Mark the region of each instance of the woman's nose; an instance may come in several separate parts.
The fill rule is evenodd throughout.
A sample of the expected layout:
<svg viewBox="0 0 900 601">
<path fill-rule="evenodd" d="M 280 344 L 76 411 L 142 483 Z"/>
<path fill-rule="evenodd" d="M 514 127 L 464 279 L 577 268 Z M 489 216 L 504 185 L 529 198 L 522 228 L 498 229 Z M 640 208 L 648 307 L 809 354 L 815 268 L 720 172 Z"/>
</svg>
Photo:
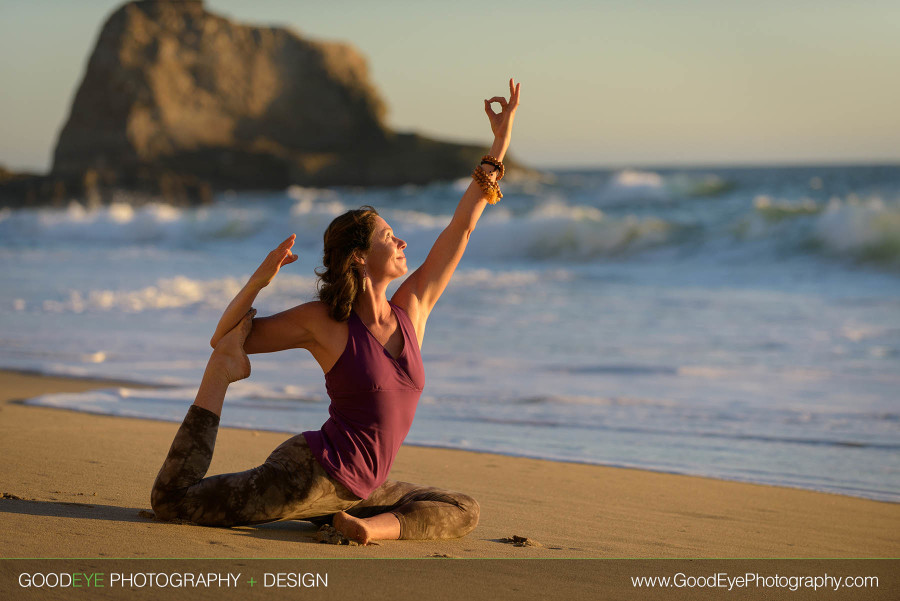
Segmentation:
<svg viewBox="0 0 900 601">
<path fill-rule="evenodd" d="M 406 247 L 407 245 L 405 241 L 401 239 L 398 238 L 399 245 L 398 243 L 398 245 L 400 249 L 402 249 Z"/>
</svg>

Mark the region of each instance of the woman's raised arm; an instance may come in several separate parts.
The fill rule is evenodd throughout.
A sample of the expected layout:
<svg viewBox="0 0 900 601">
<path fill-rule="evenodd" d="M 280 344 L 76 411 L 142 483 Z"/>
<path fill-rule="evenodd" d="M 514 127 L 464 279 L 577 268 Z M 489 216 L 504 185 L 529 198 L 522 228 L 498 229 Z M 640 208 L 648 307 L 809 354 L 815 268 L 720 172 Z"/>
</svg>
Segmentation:
<svg viewBox="0 0 900 601">
<path fill-rule="evenodd" d="M 474 229 L 487 203 L 487 196 L 477 182 L 473 179 L 463 196 L 449 224 L 440 234 L 424 262 L 401 286 L 394 295 L 394 300 L 411 308 L 417 315 L 419 323 L 423 324 L 446 287 L 463 255 L 470 235 Z M 502 161 L 509 146 L 513 121 L 519 104 L 520 85 L 509 79 L 510 95 L 509 101 L 499 96 L 484 101 L 494 138 L 489 154 Z M 492 166 L 480 165 L 492 181 L 496 181 L 496 172 Z M 490 106 L 495 102 L 501 106 L 501 113 L 495 113 Z"/>
<path fill-rule="evenodd" d="M 210 341 L 210 345 L 214 348 L 220 339 L 238 323 L 250 309 L 253 302 L 261 290 L 270 283 L 281 267 L 296 261 L 298 257 L 290 251 L 296 237 L 293 233 L 275 249 L 271 251 L 247 283 L 230 303 L 224 312 Z"/>
</svg>

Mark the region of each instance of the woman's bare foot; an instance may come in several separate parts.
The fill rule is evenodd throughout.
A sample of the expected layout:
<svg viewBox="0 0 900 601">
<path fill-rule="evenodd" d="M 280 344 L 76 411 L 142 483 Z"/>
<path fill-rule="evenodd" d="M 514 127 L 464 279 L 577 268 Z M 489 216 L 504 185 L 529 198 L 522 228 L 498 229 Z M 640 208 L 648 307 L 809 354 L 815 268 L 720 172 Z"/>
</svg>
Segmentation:
<svg viewBox="0 0 900 601">
<path fill-rule="evenodd" d="M 353 517 L 343 511 L 334 515 L 332 526 L 348 539 L 355 541 L 361 545 L 365 545 L 372 539 L 363 519 Z"/>
<path fill-rule="evenodd" d="M 332 523 L 333 527 L 348 539 L 353 540 L 361 545 L 365 545 L 372 541 L 385 539 L 396 540 L 400 535 L 400 523 L 396 516 L 390 513 L 381 514 L 365 519 L 356 518 L 342 511 L 334 515 Z"/>
<path fill-rule="evenodd" d="M 256 313 L 256 309 L 251 309 L 238 324 L 223 336 L 216 345 L 209 361 L 209 367 L 224 376 L 227 382 L 231 383 L 249 377 L 251 372 L 251 367 L 249 359 L 244 349 L 244 343 L 252 328 L 252 319 Z"/>
</svg>

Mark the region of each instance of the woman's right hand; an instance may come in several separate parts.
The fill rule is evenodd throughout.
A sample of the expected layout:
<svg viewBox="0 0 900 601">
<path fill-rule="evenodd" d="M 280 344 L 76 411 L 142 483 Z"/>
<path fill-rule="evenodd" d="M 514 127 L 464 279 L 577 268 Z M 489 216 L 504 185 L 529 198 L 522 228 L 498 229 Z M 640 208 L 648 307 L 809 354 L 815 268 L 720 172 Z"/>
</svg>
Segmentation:
<svg viewBox="0 0 900 601">
<path fill-rule="evenodd" d="M 295 240 L 296 234 L 292 234 L 275 249 L 271 251 L 256 271 L 251 277 L 249 283 L 259 288 L 263 288 L 269 284 L 282 266 L 295 262 L 299 256 L 290 252 Z"/>
<path fill-rule="evenodd" d="M 511 131 L 516 111 L 519 105 L 519 101 L 520 83 L 518 84 L 511 78 L 509 82 L 510 94 L 509 102 L 503 96 L 497 96 L 485 100 L 485 111 L 490 121 L 491 128 L 496 140 L 501 140 L 508 144 L 511 137 Z M 501 105 L 501 111 L 499 114 L 494 112 L 491 106 L 492 102 Z"/>
</svg>

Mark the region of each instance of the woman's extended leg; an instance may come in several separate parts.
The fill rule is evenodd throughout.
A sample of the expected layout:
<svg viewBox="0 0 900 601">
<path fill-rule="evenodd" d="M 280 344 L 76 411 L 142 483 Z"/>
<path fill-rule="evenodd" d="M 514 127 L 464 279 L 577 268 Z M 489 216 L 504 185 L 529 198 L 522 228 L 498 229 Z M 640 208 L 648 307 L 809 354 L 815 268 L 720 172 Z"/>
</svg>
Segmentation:
<svg viewBox="0 0 900 601">
<path fill-rule="evenodd" d="M 204 525 L 227 526 L 251 524 L 329 514 L 355 505 L 360 499 L 330 479 L 312 455 L 302 436 L 295 436 L 278 447 L 262 465 L 247 471 L 204 478 L 211 462 L 223 400 L 229 382 L 248 377 L 250 369 L 242 346 L 249 332 L 252 313 L 248 313 L 244 320 L 220 340 L 210 359 L 195 402 L 190 408 L 177 433 L 151 491 L 151 504 L 158 517 L 165 519 L 180 518 Z"/>
<path fill-rule="evenodd" d="M 412 539 L 423 540 L 457 538 L 464 536 L 475 528 L 479 519 L 480 507 L 476 500 L 465 494 L 438 488 L 388 480 L 377 489 L 365 500 L 350 509 L 336 514 L 333 520 L 334 527 L 347 537 L 363 544 L 371 540 L 388 539 Z"/>
</svg>

